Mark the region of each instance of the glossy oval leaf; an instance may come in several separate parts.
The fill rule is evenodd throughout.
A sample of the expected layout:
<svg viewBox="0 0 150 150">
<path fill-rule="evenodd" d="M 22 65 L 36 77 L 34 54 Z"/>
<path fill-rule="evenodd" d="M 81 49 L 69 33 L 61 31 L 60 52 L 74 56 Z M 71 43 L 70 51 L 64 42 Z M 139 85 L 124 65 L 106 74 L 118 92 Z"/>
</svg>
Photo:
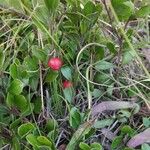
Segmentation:
<svg viewBox="0 0 150 150">
<path fill-rule="evenodd" d="M 70 67 L 69 66 L 65 66 L 61 68 L 61 72 L 66 79 L 71 80 L 72 80 L 72 71 Z"/>
<path fill-rule="evenodd" d="M 96 62 L 95 68 L 98 70 L 105 70 L 113 68 L 114 66 L 112 63 L 108 62 L 103 60 L 104 61 L 101 61 L 97 63 Z"/>
<path fill-rule="evenodd" d="M 44 0 L 45 4 L 48 9 L 48 10 L 52 12 L 56 10 L 57 6 L 58 6 L 60 1 L 58 0 Z"/>
<path fill-rule="evenodd" d="M 140 18 L 148 16 L 150 13 L 150 5 L 147 5 L 142 7 L 137 11 L 136 11 L 135 15 Z"/>
<path fill-rule="evenodd" d="M 18 129 L 18 134 L 20 137 L 24 137 L 26 135 L 30 133 L 34 130 L 35 130 L 35 126 L 31 123 L 27 122 L 29 123 L 22 124 Z"/>
<path fill-rule="evenodd" d="M 10 84 L 10 85 L 8 89 L 8 90 L 11 94 L 18 95 L 22 92 L 24 86 L 22 82 L 20 80 L 16 79 L 14 79 Z"/>
<path fill-rule="evenodd" d="M 44 136 L 39 136 L 38 135 L 37 140 L 39 143 L 39 145 L 42 145 L 51 147 L 52 145 L 51 141 L 49 140 Z"/>
<path fill-rule="evenodd" d="M 87 144 L 83 142 L 82 141 L 79 145 L 80 149 L 83 150 L 91 150 L 90 146 Z"/>
</svg>

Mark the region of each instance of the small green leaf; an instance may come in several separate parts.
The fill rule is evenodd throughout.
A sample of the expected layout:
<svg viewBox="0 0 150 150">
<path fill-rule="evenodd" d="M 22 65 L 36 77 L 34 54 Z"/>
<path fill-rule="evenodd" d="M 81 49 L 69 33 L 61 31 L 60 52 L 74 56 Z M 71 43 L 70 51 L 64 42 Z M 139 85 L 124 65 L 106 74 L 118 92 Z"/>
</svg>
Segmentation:
<svg viewBox="0 0 150 150">
<path fill-rule="evenodd" d="M 111 63 L 103 60 L 101 61 L 97 63 L 96 62 L 95 68 L 98 70 L 105 70 L 113 68 L 115 66 Z"/>
<path fill-rule="evenodd" d="M 101 59 L 103 59 L 104 55 L 104 48 L 102 47 L 96 46 L 95 49 L 95 53 L 96 59 L 97 61 Z"/>
<path fill-rule="evenodd" d="M 74 128 L 78 128 L 81 122 L 81 116 L 79 110 L 75 107 L 73 107 L 70 112 L 70 121 L 69 119 L 70 125 Z"/>
<path fill-rule="evenodd" d="M 14 129 L 15 128 L 20 124 L 21 120 L 20 118 L 18 119 L 17 119 L 13 122 L 10 124 L 10 129 Z"/>
<path fill-rule="evenodd" d="M 136 11 L 135 15 L 138 17 L 142 17 L 140 18 L 148 16 L 150 13 L 150 5 L 147 5 L 142 7 L 137 11 Z"/>
<path fill-rule="evenodd" d="M 150 146 L 149 145 L 145 143 L 145 144 L 142 145 L 142 150 L 150 150 Z"/>
<path fill-rule="evenodd" d="M 90 146 L 87 144 L 83 142 L 82 141 L 79 145 L 80 149 L 83 150 L 91 150 Z"/>
<path fill-rule="evenodd" d="M 121 129 L 121 133 L 125 134 L 129 134 L 130 135 L 134 133 L 134 130 L 128 125 L 124 125 Z"/>
<path fill-rule="evenodd" d="M 58 76 L 58 72 L 54 71 L 51 71 L 51 70 L 47 73 L 46 77 L 45 82 L 50 82 L 54 81 L 57 77 Z"/>
<path fill-rule="evenodd" d="M 18 95 L 22 92 L 24 86 L 22 82 L 20 80 L 16 79 L 14 79 L 10 84 L 10 85 L 8 89 L 8 90 L 11 94 Z"/>
<path fill-rule="evenodd" d="M 95 122 L 94 125 L 94 127 L 98 129 L 106 127 L 106 126 L 110 126 L 114 121 L 114 119 L 103 119 L 105 120 L 100 120 Z"/>
<path fill-rule="evenodd" d="M 32 57 L 28 56 L 24 58 L 24 64 L 26 67 L 27 71 L 36 71 L 38 68 L 38 63 L 39 63 L 38 59 L 34 56 Z"/>
<path fill-rule="evenodd" d="M 94 150 L 103 150 L 102 146 L 98 143 L 94 142 L 96 143 L 92 143 L 91 146 L 91 148 Z"/>
<path fill-rule="evenodd" d="M 37 141 L 37 137 L 32 134 L 28 134 L 26 137 L 27 140 L 29 144 L 30 144 L 35 147 L 38 147 L 39 145 L 39 141 Z"/>
<path fill-rule="evenodd" d="M 18 129 L 18 133 L 20 137 L 23 137 L 30 133 L 34 130 L 35 130 L 35 128 L 33 124 L 31 123 L 24 123 L 26 124 L 22 124 Z"/>
<path fill-rule="evenodd" d="M 150 118 L 143 117 L 143 125 L 148 128 L 149 126 L 150 128 Z"/>
<path fill-rule="evenodd" d="M 86 16 L 95 12 L 96 11 L 94 3 L 92 1 L 88 1 L 85 5 L 83 11 L 84 15 L 86 15 Z"/>
<path fill-rule="evenodd" d="M 97 98 L 101 96 L 102 94 L 103 96 L 103 92 L 102 91 L 98 89 L 94 89 L 93 93 L 92 91 L 92 96 L 95 98 Z"/>
<path fill-rule="evenodd" d="M 90 132 L 88 131 L 90 131 L 93 124 L 93 121 L 89 121 L 87 122 L 83 123 L 85 124 L 80 125 L 80 126 L 73 135 L 67 146 L 66 150 L 75 150 L 75 149 L 79 142 L 82 138 L 83 137 L 88 133 Z"/>
<path fill-rule="evenodd" d="M 56 120 L 52 119 L 48 119 L 46 122 L 46 130 L 49 132 L 55 130 L 58 126 L 58 124 Z"/>
<path fill-rule="evenodd" d="M 18 72 L 17 65 L 15 64 L 11 64 L 9 70 L 10 68 L 10 74 L 13 79 L 19 78 L 18 77 Z"/>
<path fill-rule="evenodd" d="M 134 10 L 134 5 L 131 1 L 117 0 L 113 0 L 111 1 L 117 15 L 120 21 L 124 21 L 128 20 L 131 15 L 133 14 Z"/>
<path fill-rule="evenodd" d="M 13 105 L 14 101 L 14 95 L 13 95 L 9 93 L 7 93 L 7 95 L 6 102 L 8 107 L 11 107 Z"/>
<path fill-rule="evenodd" d="M 15 150 L 20 150 L 21 148 L 19 139 L 16 137 L 15 136 L 12 140 L 12 149 Z"/>
<path fill-rule="evenodd" d="M 45 4 L 49 11 L 54 12 L 58 6 L 59 4 L 59 0 L 44 0 Z"/>
<path fill-rule="evenodd" d="M 39 143 L 39 145 L 42 145 L 51 147 L 52 145 L 51 141 L 49 140 L 44 136 L 39 136 L 38 135 L 37 140 Z"/>
<path fill-rule="evenodd" d="M 41 99 L 42 98 L 38 97 L 37 98 L 33 100 L 34 106 L 34 111 L 37 115 L 38 114 L 41 112 L 41 106 L 42 108 L 41 104 L 42 105 Z"/>
<path fill-rule="evenodd" d="M 72 88 L 65 88 L 63 91 L 65 98 L 69 103 L 71 103 L 73 99 L 74 93 Z"/>
<path fill-rule="evenodd" d="M 38 59 L 42 61 L 45 61 L 47 56 L 46 55 L 43 50 L 39 49 L 35 47 L 33 47 L 32 50 L 33 55 Z"/>
<path fill-rule="evenodd" d="M 111 149 L 116 149 L 118 147 L 122 144 L 123 137 L 121 136 L 116 136 L 112 142 L 111 147 L 113 148 Z"/>
<path fill-rule="evenodd" d="M 115 53 L 116 53 L 115 45 L 111 42 L 108 42 L 106 45 L 110 52 L 114 54 Z"/>
<path fill-rule="evenodd" d="M 22 95 L 15 95 L 13 101 L 13 106 L 17 106 L 18 109 L 22 112 L 26 110 L 27 108 L 27 102 L 26 98 Z"/>
<path fill-rule="evenodd" d="M 133 56 L 131 51 L 127 51 L 123 54 L 122 63 L 124 65 L 128 64 L 133 60 L 134 56 Z"/>
<path fill-rule="evenodd" d="M 107 88 L 107 92 L 109 96 L 112 96 L 114 88 L 114 83 L 110 84 L 111 85 Z"/>
<path fill-rule="evenodd" d="M 66 79 L 71 80 L 72 80 L 72 71 L 70 67 L 69 66 L 65 66 L 61 68 L 61 72 Z"/>
<path fill-rule="evenodd" d="M 98 72 L 97 72 L 94 78 L 97 83 L 105 84 L 109 85 L 113 83 L 112 82 L 111 78 L 109 74 L 102 74 Z"/>
</svg>

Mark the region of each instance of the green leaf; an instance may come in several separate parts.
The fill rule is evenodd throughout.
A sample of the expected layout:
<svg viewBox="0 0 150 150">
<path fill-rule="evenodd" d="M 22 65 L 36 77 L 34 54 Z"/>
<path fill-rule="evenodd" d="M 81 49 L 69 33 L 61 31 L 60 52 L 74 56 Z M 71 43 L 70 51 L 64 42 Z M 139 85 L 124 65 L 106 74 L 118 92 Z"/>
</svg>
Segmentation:
<svg viewBox="0 0 150 150">
<path fill-rule="evenodd" d="M 133 60 L 134 56 L 133 56 L 131 51 L 127 51 L 123 54 L 122 63 L 124 65 L 128 64 Z"/>
<path fill-rule="evenodd" d="M 13 95 L 9 93 L 7 93 L 7 95 L 6 102 L 8 107 L 11 107 L 13 105 L 14 101 L 14 95 Z"/>
<path fill-rule="evenodd" d="M 34 106 L 34 112 L 37 114 L 41 113 L 41 109 L 42 105 L 41 99 L 42 98 L 38 97 L 37 98 L 33 100 Z"/>
<path fill-rule="evenodd" d="M 26 67 L 27 71 L 36 71 L 38 68 L 38 63 L 39 63 L 38 59 L 34 56 L 32 57 L 28 56 L 24 58 L 24 64 Z"/>
<path fill-rule="evenodd" d="M 45 82 L 51 82 L 55 80 L 58 76 L 58 72 L 54 71 L 51 71 L 51 70 L 47 73 L 46 77 Z"/>
<path fill-rule="evenodd" d="M 150 150 L 150 146 L 149 145 L 145 143 L 145 144 L 142 145 L 142 150 Z"/>
<path fill-rule="evenodd" d="M 20 142 L 18 138 L 16 137 L 15 136 L 12 140 L 12 149 L 15 150 L 21 150 Z"/>
<path fill-rule="evenodd" d="M 129 134 L 130 135 L 134 133 L 134 130 L 128 125 L 124 125 L 121 129 L 121 133 L 125 134 Z"/>
<path fill-rule="evenodd" d="M 95 53 L 96 59 L 97 61 L 104 58 L 104 48 L 99 46 L 96 46 L 95 49 Z"/>
<path fill-rule="evenodd" d="M 56 120 L 52 119 L 48 119 L 46 122 L 46 129 L 49 133 L 50 132 L 58 128 L 58 124 Z"/>
<path fill-rule="evenodd" d="M 91 150 L 90 146 L 87 144 L 83 142 L 82 141 L 79 145 L 80 149 L 83 150 Z"/>
<path fill-rule="evenodd" d="M 110 52 L 114 54 L 116 53 L 115 45 L 111 42 L 108 42 L 106 45 Z"/>
<path fill-rule="evenodd" d="M 98 129 L 106 127 L 106 126 L 110 126 L 114 121 L 114 119 L 103 119 L 105 120 L 100 120 L 95 122 L 94 125 L 94 127 Z"/>
<path fill-rule="evenodd" d="M 79 127 L 73 135 L 70 141 L 67 146 L 66 150 L 75 150 L 75 149 L 79 142 L 82 138 L 83 137 L 90 131 L 92 126 L 94 122 L 93 121 L 90 121 L 86 122 Z"/>
<path fill-rule="evenodd" d="M 122 144 L 123 137 L 121 136 L 116 136 L 112 142 L 111 147 L 113 148 L 111 149 L 116 149 L 118 147 Z"/>
<path fill-rule="evenodd" d="M 15 95 L 13 101 L 13 106 L 17 106 L 18 109 L 22 112 L 26 110 L 27 108 L 27 102 L 26 98 L 22 95 Z"/>
<path fill-rule="evenodd" d="M 92 91 L 92 96 L 95 98 L 99 98 L 102 94 L 103 96 L 103 92 L 102 91 L 98 89 L 94 89 L 93 93 Z"/>
<path fill-rule="evenodd" d="M 38 48 L 34 46 L 32 49 L 33 56 L 35 56 L 38 60 L 45 61 L 47 56 L 46 55 L 43 50 Z"/>
<path fill-rule="evenodd" d="M 54 12 L 57 8 L 59 4 L 60 1 L 58 0 L 44 0 L 45 4 L 49 11 Z"/>
<path fill-rule="evenodd" d="M 8 89 L 8 90 L 11 94 L 18 95 L 22 92 L 24 86 L 22 82 L 20 80 L 16 79 L 14 79 L 10 84 L 10 85 Z"/>
<path fill-rule="evenodd" d="M 40 145 L 48 146 L 51 147 L 52 145 L 51 141 L 49 140 L 44 136 L 39 136 L 37 137 L 37 141 L 38 141 Z"/>
<path fill-rule="evenodd" d="M 10 68 L 10 74 L 13 79 L 19 78 L 18 77 L 18 72 L 17 65 L 15 64 L 11 64 L 9 70 Z"/>
<path fill-rule="evenodd" d="M 96 11 L 94 3 L 92 1 L 88 1 L 85 5 L 83 10 L 83 14 L 87 16 L 88 15 L 94 13 Z"/>
<path fill-rule="evenodd" d="M 74 93 L 72 88 L 65 88 L 63 91 L 65 98 L 69 103 L 71 103 L 73 99 Z"/>
<path fill-rule="evenodd" d="M 99 83 L 104 84 L 104 83 L 108 85 L 112 84 L 112 82 L 111 78 L 109 74 L 102 74 L 98 72 L 97 72 L 94 78 L 97 83 Z"/>
<path fill-rule="evenodd" d="M 127 118 L 130 118 L 131 116 L 131 112 L 130 112 L 127 110 L 119 110 L 121 111 L 117 111 L 119 112 L 117 113 L 120 119 L 121 118 L 125 118 L 123 117 Z"/>
<path fill-rule="evenodd" d="M 103 150 L 102 146 L 98 143 L 94 142 L 96 143 L 92 143 L 91 146 L 91 148 L 94 150 Z"/>
<path fill-rule="evenodd" d="M 61 72 L 66 79 L 71 80 L 72 80 L 72 71 L 70 67 L 69 66 L 65 66 L 61 68 Z"/>
<path fill-rule="evenodd" d="M 0 72 L 2 68 L 5 60 L 5 56 L 3 52 L 0 51 Z"/>
<path fill-rule="evenodd" d="M 70 112 L 70 120 L 69 118 L 70 126 L 72 126 L 74 128 L 78 128 L 81 122 L 81 116 L 79 110 L 75 107 L 73 107 Z"/>
<path fill-rule="evenodd" d="M 111 3 L 112 1 L 112 6 L 113 6 L 118 17 L 120 21 L 124 21 L 128 20 L 131 15 L 133 14 L 134 10 L 134 4 L 130 1 L 124 0 L 126 1 L 120 0 L 112 0 Z"/>
<path fill-rule="evenodd" d="M 59 135 L 58 129 L 57 131 L 56 129 L 51 131 L 50 131 L 47 136 L 51 141 L 53 145 L 51 146 L 54 147 L 55 147 L 55 145 L 52 141 L 58 140 L 57 139 Z"/>
<path fill-rule="evenodd" d="M 114 83 L 110 84 L 110 85 L 107 89 L 107 94 L 110 96 L 112 96 L 114 88 Z"/>
<path fill-rule="evenodd" d="M 28 134 L 26 137 L 27 140 L 29 144 L 30 144 L 35 147 L 38 147 L 39 145 L 39 141 L 37 141 L 37 137 L 32 134 Z"/>
<path fill-rule="evenodd" d="M 20 118 L 18 119 L 17 119 L 13 122 L 10 124 L 10 129 L 14 129 L 20 124 L 21 120 Z"/>
<path fill-rule="evenodd" d="M 150 5 L 148 5 L 141 7 L 138 11 L 137 10 L 135 14 L 137 17 L 141 17 L 140 18 L 148 16 L 150 13 Z"/>
<path fill-rule="evenodd" d="M 31 123 L 24 123 L 26 124 L 22 124 L 18 129 L 18 133 L 20 137 L 23 137 L 35 130 L 35 126 Z"/>
<path fill-rule="evenodd" d="M 96 62 L 95 68 L 98 70 L 105 70 L 113 68 L 115 66 L 111 63 L 103 60 L 101 61 L 97 63 Z"/>
<path fill-rule="evenodd" d="M 143 125 L 148 128 L 149 126 L 150 128 L 150 118 L 143 117 Z"/>
<path fill-rule="evenodd" d="M 24 117 L 29 116 L 31 114 L 32 114 L 34 107 L 33 103 L 29 102 L 31 104 L 28 104 L 28 106 L 24 112 L 23 111 L 21 115 Z"/>
</svg>

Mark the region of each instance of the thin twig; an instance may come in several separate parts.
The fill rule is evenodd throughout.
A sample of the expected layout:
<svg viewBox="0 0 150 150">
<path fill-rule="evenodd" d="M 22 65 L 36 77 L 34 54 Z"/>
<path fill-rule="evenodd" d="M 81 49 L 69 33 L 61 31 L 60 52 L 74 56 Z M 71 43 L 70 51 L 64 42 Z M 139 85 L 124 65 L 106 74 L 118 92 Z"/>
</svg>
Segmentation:
<svg viewBox="0 0 150 150">
<path fill-rule="evenodd" d="M 45 119 L 45 113 L 44 100 L 43 86 L 43 81 L 42 68 L 42 64 L 40 60 L 39 59 L 39 63 L 40 77 L 40 92 L 41 96 L 42 110 L 42 114 Z M 43 48 L 42 36 L 39 30 L 38 32 L 38 38 L 39 42 L 38 40 L 39 44 L 40 47 L 40 44 L 43 50 Z"/>
</svg>

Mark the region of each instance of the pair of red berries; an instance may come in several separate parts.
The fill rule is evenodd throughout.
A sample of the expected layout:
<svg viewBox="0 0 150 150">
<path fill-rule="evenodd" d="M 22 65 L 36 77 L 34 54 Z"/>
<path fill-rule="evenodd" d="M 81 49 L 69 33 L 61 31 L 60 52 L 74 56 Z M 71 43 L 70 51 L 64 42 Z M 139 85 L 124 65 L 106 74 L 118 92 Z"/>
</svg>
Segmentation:
<svg viewBox="0 0 150 150">
<path fill-rule="evenodd" d="M 61 59 L 57 57 L 54 57 L 50 59 L 49 58 L 48 65 L 52 70 L 56 71 L 60 70 L 61 66 L 62 68 L 63 63 Z M 72 87 L 72 82 L 67 80 L 66 79 L 63 83 L 63 88 L 68 88 Z"/>
</svg>

